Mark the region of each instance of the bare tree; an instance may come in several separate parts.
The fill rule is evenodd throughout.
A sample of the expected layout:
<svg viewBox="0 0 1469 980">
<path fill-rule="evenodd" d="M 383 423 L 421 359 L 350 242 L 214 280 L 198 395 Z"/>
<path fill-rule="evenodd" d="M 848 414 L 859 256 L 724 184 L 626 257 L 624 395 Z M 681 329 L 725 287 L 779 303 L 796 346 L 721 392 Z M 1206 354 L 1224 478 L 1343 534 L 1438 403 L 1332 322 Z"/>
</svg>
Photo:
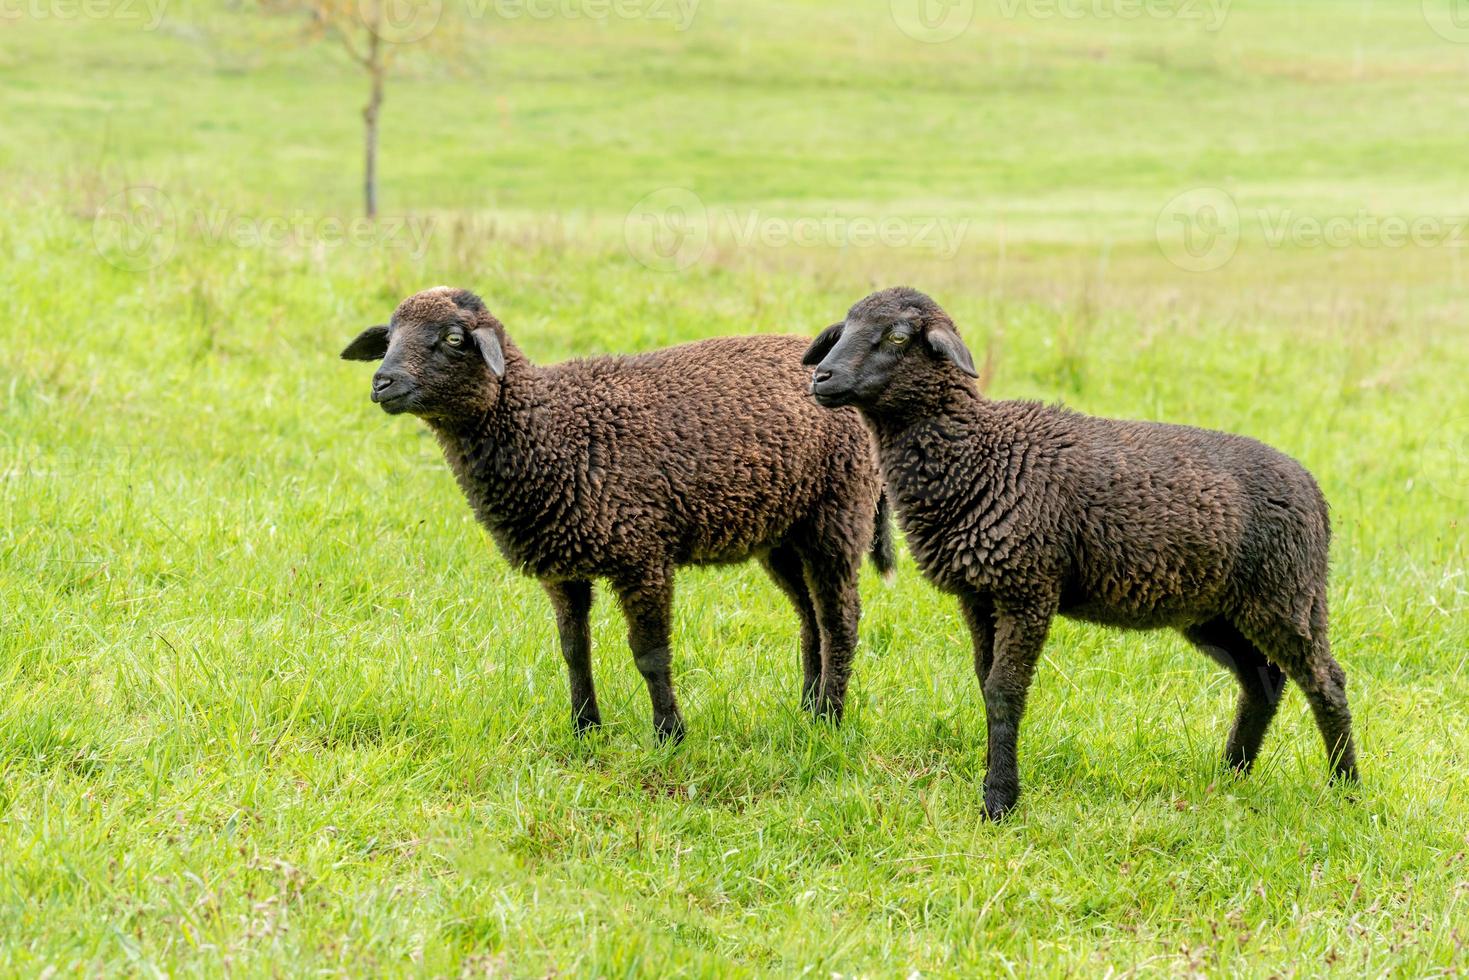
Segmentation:
<svg viewBox="0 0 1469 980">
<path fill-rule="evenodd" d="M 436 28 L 442 8 L 440 0 L 259 0 L 263 8 L 270 12 L 303 14 L 308 18 L 307 33 L 312 40 L 335 39 L 349 57 L 367 73 L 369 80 L 369 98 L 362 111 L 364 123 L 364 169 L 363 184 L 365 213 L 370 219 L 377 214 L 377 163 L 381 112 L 385 96 L 385 83 L 396 53 L 403 45 L 425 39 Z"/>
<path fill-rule="evenodd" d="M 382 103 L 384 98 L 384 78 L 387 68 L 380 34 L 369 25 L 366 54 L 359 54 L 348 45 L 350 54 L 368 71 L 370 78 L 370 94 L 368 102 L 363 111 L 364 125 L 364 202 L 366 217 L 375 217 L 377 210 L 377 161 L 379 122 Z M 377 10 L 380 4 L 372 3 L 372 9 Z"/>
</svg>

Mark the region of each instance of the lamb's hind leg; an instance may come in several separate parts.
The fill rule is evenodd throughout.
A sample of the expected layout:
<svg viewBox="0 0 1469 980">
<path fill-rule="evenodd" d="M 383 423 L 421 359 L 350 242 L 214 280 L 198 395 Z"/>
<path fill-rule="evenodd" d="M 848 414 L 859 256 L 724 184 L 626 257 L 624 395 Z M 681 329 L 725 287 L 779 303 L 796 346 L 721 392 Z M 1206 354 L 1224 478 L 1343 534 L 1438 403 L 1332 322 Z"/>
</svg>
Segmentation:
<svg viewBox="0 0 1469 980">
<path fill-rule="evenodd" d="M 815 611 L 799 557 L 792 549 L 779 547 L 770 552 L 762 562 L 770 576 L 792 602 L 800 621 L 800 647 L 803 675 L 801 707 L 809 711 L 815 709 L 820 690 L 822 671 L 820 634 Z"/>
<path fill-rule="evenodd" d="M 986 681 L 994 658 L 995 629 L 994 622 L 994 605 L 992 597 L 976 592 L 962 594 L 960 598 L 961 611 L 971 634 L 973 648 L 975 673 L 982 689 Z"/>
<path fill-rule="evenodd" d="M 1240 687 L 1236 716 L 1223 755 L 1226 764 L 1241 774 L 1249 771 L 1258 755 L 1263 738 L 1276 712 L 1284 689 L 1285 675 L 1279 667 L 1269 661 L 1261 651 L 1225 619 L 1218 619 L 1184 629 L 1184 635 L 1204 653 L 1234 673 Z"/>
<path fill-rule="evenodd" d="M 852 662 L 857 644 L 860 601 L 858 586 L 860 557 L 841 555 L 804 556 L 804 568 L 820 632 L 822 670 L 820 687 L 814 709 L 817 716 L 840 722 L 843 715 Z"/>
<path fill-rule="evenodd" d="M 1313 601 L 1308 625 L 1295 622 L 1286 616 L 1261 614 L 1246 618 L 1240 625 L 1261 650 L 1283 669 L 1288 677 L 1301 687 L 1311 708 L 1326 748 L 1332 778 L 1356 782 L 1358 778 L 1355 748 L 1351 730 L 1351 717 L 1345 691 L 1346 675 L 1330 652 L 1327 629 L 1325 596 L 1318 596 Z"/>
</svg>

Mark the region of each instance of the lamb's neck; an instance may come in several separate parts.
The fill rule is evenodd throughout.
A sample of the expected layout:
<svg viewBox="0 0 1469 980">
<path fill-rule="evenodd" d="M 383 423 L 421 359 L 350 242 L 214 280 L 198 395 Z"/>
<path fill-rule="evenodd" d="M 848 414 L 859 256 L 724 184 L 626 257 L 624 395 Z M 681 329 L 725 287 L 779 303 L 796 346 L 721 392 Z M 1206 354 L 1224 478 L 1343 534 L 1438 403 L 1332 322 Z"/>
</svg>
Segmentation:
<svg viewBox="0 0 1469 980">
<path fill-rule="evenodd" d="M 985 430 L 994 406 L 971 385 L 954 383 L 938 387 L 921 399 L 914 399 L 901 406 L 863 410 L 879 446 L 895 446 L 927 433 L 958 429 Z"/>
<path fill-rule="evenodd" d="M 918 411 L 899 414 L 882 414 L 868 418 L 877 441 L 882 471 L 900 510 L 945 512 L 971 506 L 977 498 L 1006 490 L 1015 460 L 1025 453 L 1001 406 L 983 397 L 971 385 L 954 385 Z"/>
<path fill-rule="evenodd" d="M 434 426 L 434 430 L 454 475 L 480 522 L 488 528 L 507 551 L 516 552 L 516 528 L 533 526 L 561 509 L 576 479 L 568 470 L 574 433 L 559 431 L 555 393 L 543 373 L 507 345 L 505 375 L 495 407 L 473 423 L 459 428 Z"/>
</svg>

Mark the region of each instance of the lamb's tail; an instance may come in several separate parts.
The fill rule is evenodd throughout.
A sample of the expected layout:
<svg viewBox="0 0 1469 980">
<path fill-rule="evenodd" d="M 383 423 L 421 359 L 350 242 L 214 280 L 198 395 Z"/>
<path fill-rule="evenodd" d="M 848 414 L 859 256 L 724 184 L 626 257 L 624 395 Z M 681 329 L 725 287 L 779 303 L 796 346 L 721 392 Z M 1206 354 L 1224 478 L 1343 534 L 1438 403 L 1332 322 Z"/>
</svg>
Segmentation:
<svg viewBox="0 0 1469 980">
<path fill-rule="evenodd" d="M 870 557 L 875 567 L 885 581 L 890 584 L 894 580 L 896 564 L 896 551 L 893 533 L 891 509 L 887 494 L 884 490 L 879 496 L 876 509 L 874 535 L 870 551 Z"/>
</svg>

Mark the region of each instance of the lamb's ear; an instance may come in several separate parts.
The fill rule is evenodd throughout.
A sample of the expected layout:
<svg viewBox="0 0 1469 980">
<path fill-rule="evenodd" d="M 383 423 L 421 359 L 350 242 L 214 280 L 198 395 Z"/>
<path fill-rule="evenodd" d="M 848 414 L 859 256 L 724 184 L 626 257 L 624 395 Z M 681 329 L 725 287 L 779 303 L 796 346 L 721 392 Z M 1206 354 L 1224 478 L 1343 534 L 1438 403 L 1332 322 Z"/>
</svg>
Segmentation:
<svg viewBox="0 0 1469 980">
<path fill-rule="evenodd" d="M 845 322 L 838 322 L 827 327 L 817 336 L 803 356 L 802 365 L 811 366 L 819 363 L 839 340 Z"/>
<path fill-rule="evenodd" d="M 505 371 L 505 360 L 502 346 L 494 330 L 488 327 L 482 327 L 472 330 L 471 334 L 486 364 L 497 378 L 503 378 Z"/>
<path fill-rule="evenodd" d="M 379 360 L 385 356 L 388 345 L 388 327 L 384 325 L 377 325 L 368 328 L 356 337 L 340 354 L 341 359 L 364 361 Z"/>
<path fill-rule="evenodd" d="M 971 355 L 957 333 L 947 327 L 934 327 L 927 331 L 926 338 L 929 345 L 938 354 L 954 363 L 967 375 L 974 378 L 978 377 Z"/>
</svg>

